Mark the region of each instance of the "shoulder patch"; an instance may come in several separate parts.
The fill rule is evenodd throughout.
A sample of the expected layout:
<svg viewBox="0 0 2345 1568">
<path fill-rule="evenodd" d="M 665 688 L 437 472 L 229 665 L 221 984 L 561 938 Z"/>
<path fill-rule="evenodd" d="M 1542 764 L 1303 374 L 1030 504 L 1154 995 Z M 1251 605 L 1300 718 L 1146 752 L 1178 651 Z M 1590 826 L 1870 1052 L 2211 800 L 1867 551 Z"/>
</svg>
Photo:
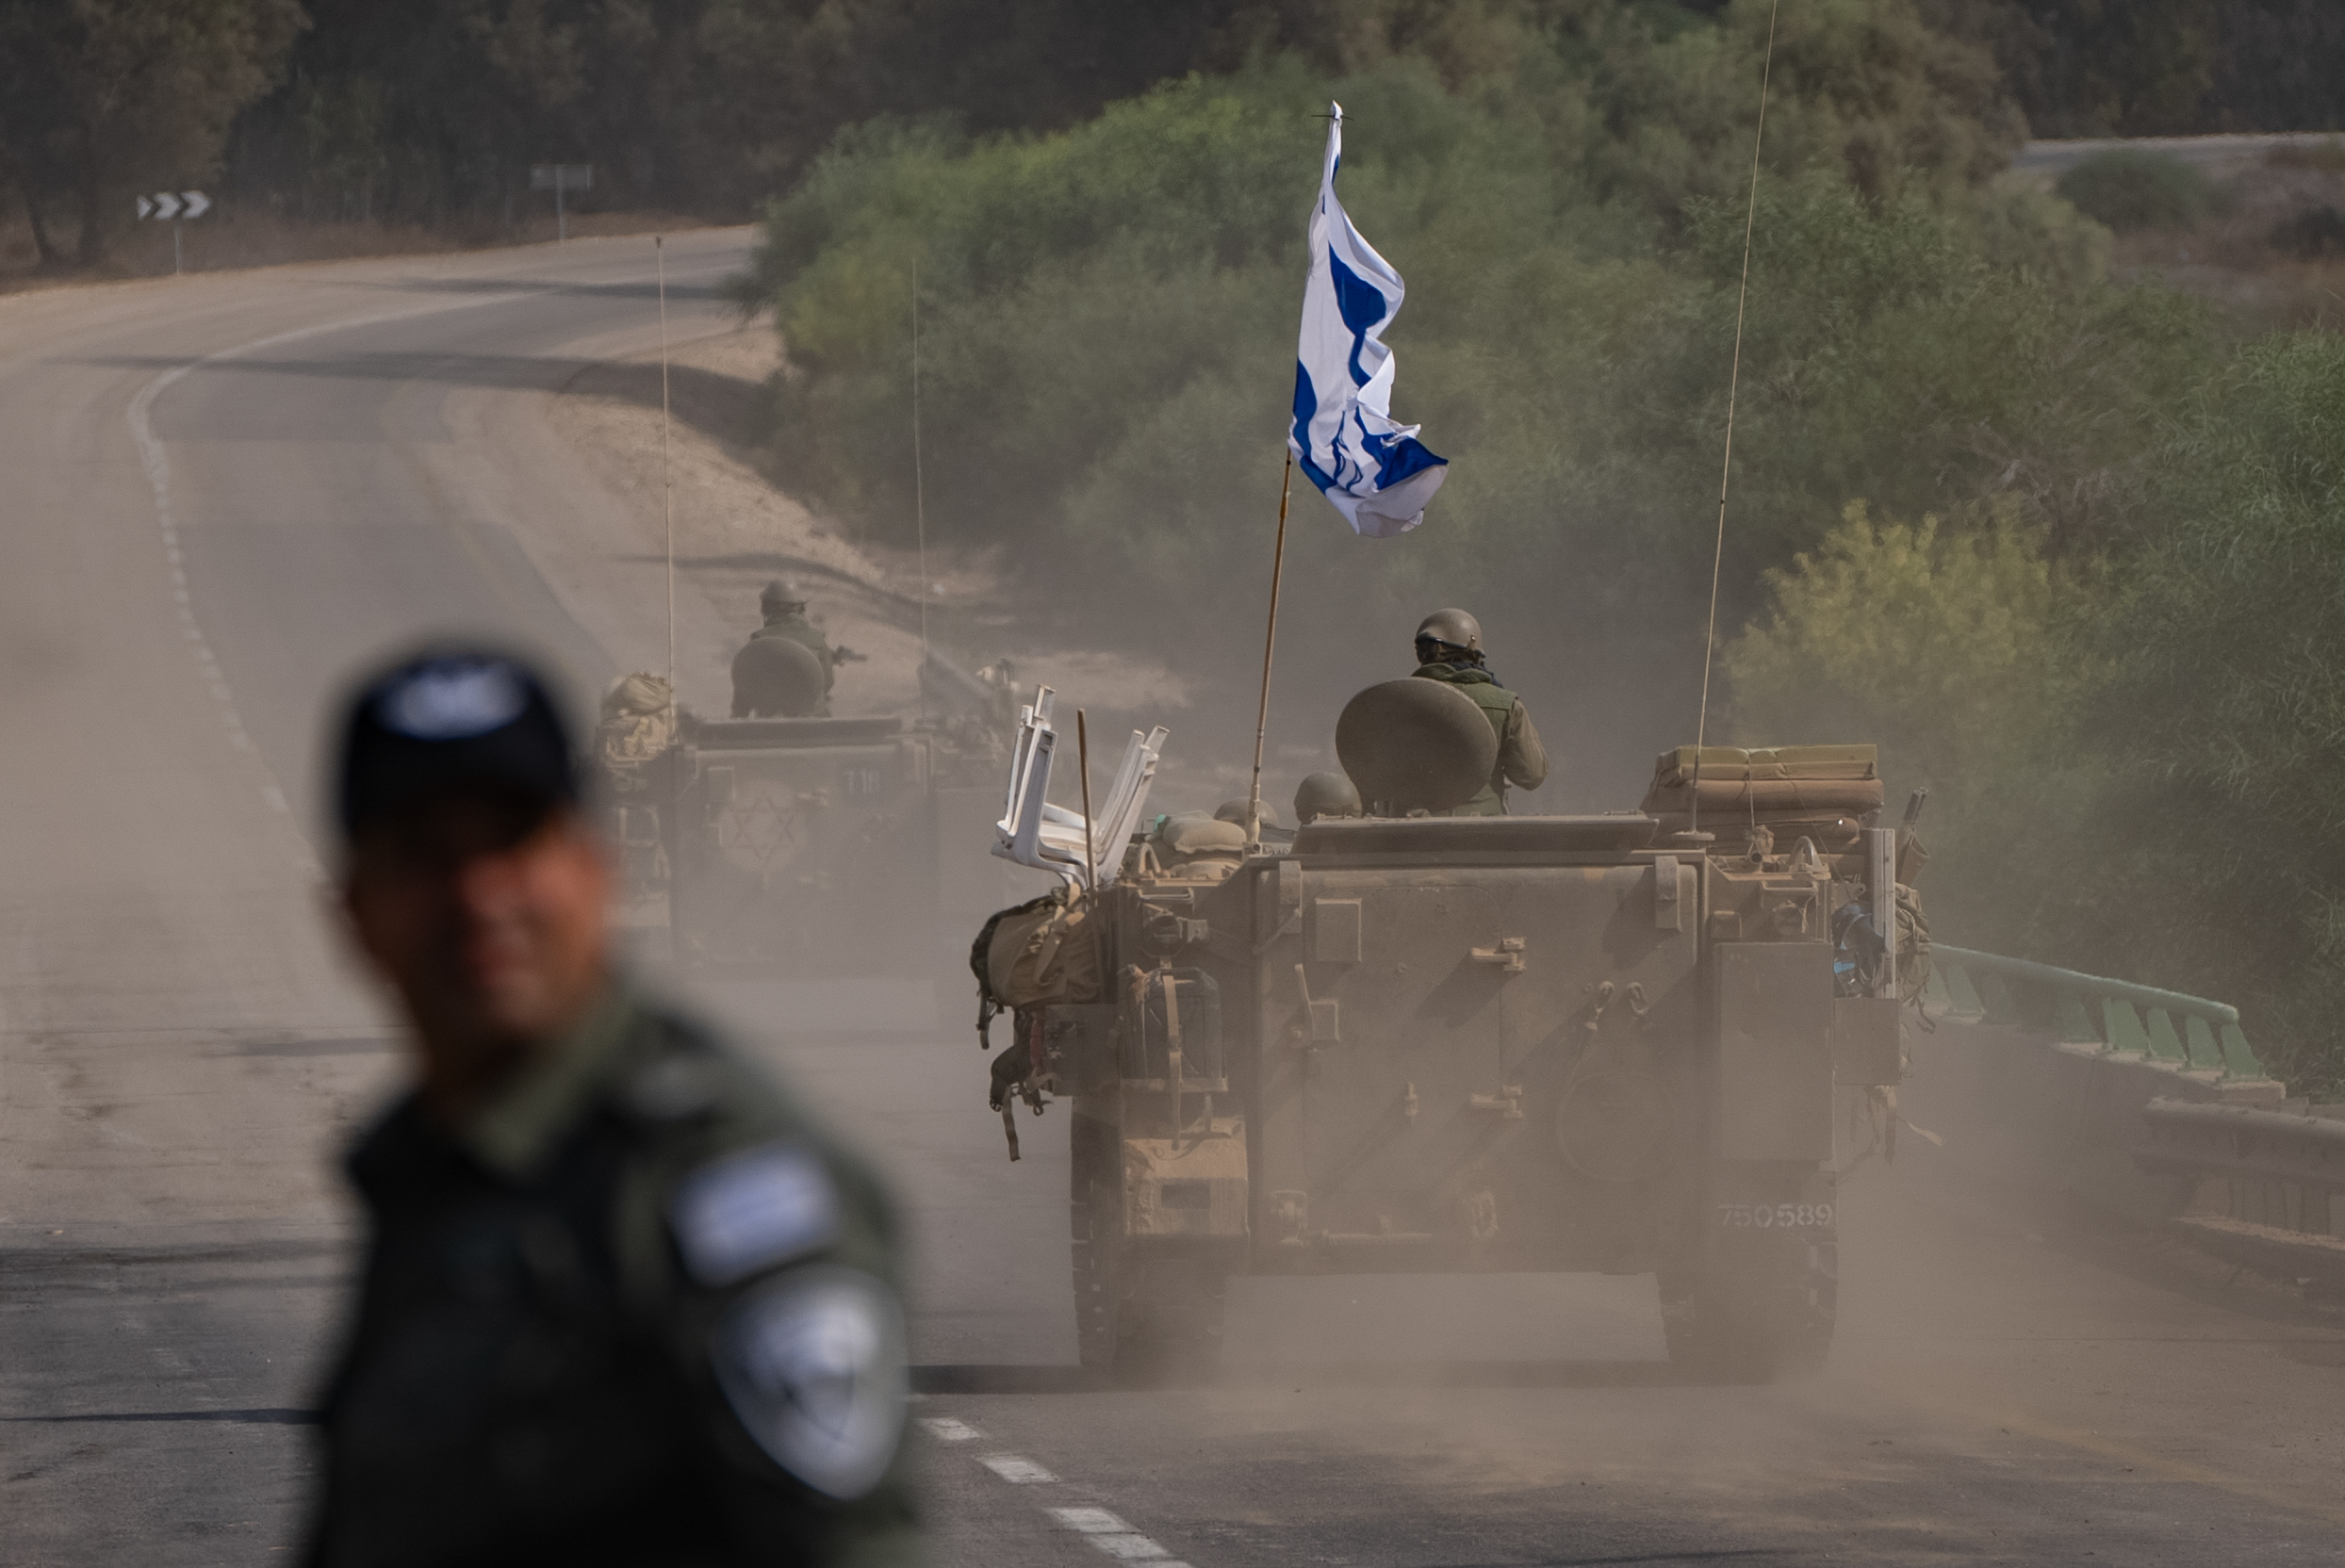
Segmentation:
<svg viewBox="0 0 2345 1568">
<path fill-rule="evenodd" d="M 700 1284 L 718 1288 L 815 1250 L 835 1237 L 840 1220 L 837 1190 L 820 1155 L 800 1144 L 782 1142 L 763 1145 L 727 1155 L 691 1172 L 679 1186 L 670 1203 L 670 1222 L 686 1267 Z"/>
<path fill-rule="evenodd" d="M 867 1275 L 845 1268 L 815 1267 L 793 1272 L 752 1291 L 720 1321 L 710 1348 L 713 1368 L 729 1404 L 746 1430 L 776 1463 L 812 1489 L 842 1501 L 861 1497 L 880 1482 L 894 1458 L 906 1419 L 909 1379 L 903 1313 L 893 1292 Z"/>
</svg>

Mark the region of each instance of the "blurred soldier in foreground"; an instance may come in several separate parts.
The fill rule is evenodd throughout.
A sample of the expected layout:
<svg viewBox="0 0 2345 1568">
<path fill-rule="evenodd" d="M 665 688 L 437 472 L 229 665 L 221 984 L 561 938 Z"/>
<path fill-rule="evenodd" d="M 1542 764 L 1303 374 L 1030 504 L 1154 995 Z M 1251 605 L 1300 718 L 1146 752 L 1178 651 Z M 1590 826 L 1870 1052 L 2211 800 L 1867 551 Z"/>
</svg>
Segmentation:
<svg viewBox="0 0 2345 1568">
<path fill-rule="evenodd" d="M 1418 664 L 1413 675 L 1455 685 L 1480 706 L 1499 737 L 1499 753 L 1490 780 L 1480 793 L 1447 814 L 1455 816 L 1505 814 L 1507 784 L 1527 790 L 1539 788 L 1550 771 L 1547 757 L 1521 698 L 1498 683 L 1485 665 L 1478 620 L 1463 610 L 1444 608 L 1425 617 L 1416 632 L 1415 650 Z"/>
<path fill-rule="evenodd" d="M 771 580 L 760 596 L 763 624 L 734 659 L 731 717 L 828 717 L 835 666 L 842 650 L 834 649 L 806 615 L 807 601 L 795 582 Z"/>
<path fill-rule="evenodd" d="M 918 1537 L 898 1452 L 908 1392 L 893 1221 L 877 1184 L 766 1079 L 703 1028 L 639 997 L 615 970 L 604 922 L 609 872 L 579 806 L 568 741 L 539 680 L 522 665 L 495 655 L 450 652 L 396 667 L 359 692 L 343 728 L 337 807 L 346 847 L 341 896 L 358 946 L 402 1004 L 413 1030 L 418 1084 L 358 1142 L 348 1166 L 373 1224 L 359 1311 L 323 1409 L 323 1490 L 306 1552 L 312 1564 L 898 1564 L 918 1560 Z"/>
</svg>

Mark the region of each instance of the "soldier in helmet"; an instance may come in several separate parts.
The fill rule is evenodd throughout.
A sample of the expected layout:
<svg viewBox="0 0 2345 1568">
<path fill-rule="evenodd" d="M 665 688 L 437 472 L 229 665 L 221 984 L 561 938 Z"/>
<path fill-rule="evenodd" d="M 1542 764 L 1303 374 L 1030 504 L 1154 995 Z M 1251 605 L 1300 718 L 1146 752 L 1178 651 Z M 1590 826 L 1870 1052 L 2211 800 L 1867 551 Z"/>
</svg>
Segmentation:
<svg viewBox="0 0 2345 1568">
<path fill-rule="evenodd" d="M 1299 825 L 1307 825 L 1319 819 L 1355 818 L 1364 814 L 1362 803 L 1356 788 L 1345 774 L 1335 772 L 1319 772 L 1306 776 L 1298 787 L 1293 803 Z"/>
<path fill-rule="evenodd" d="M 1518 695 L 1500 685 L 1485 664 L 1479 622 L 1469 612 L 1453 608 L 1435 611 L 1420 623 L 1414 641 L 1418 665 L 1414 676 L 1451 683 L 1481 706 L 1499 739 L 1499 751 L 1490 780 L 1477 795 L 1449 813 L 1457 816 L 1505 814 L 1507 785 L 1534 790 L 1546 780 L 1549 761 L 1525 707 Z"/>
<path fill-rule="evenodd" d="M 760 601 L 763 624 L 748 639 L 751 644 L 769 639 L 782 639 L 799 644 L 812 653 L 822 668 L 822 696 L 811 710 L 798 709 L 796 704 L 780 705 L 762 692 L 744 690 L 741 675 L 736 675 L 733 716 L 763 716 L 777 712 L 791 712 L 793 716 L 829 717 L 829 701 L 838 652 L 806 616 L 808 601 L 795 581 L 770 580 L 762 592 Z M 737 659 L 736 672 L 744 668 Z"/>
</svg>

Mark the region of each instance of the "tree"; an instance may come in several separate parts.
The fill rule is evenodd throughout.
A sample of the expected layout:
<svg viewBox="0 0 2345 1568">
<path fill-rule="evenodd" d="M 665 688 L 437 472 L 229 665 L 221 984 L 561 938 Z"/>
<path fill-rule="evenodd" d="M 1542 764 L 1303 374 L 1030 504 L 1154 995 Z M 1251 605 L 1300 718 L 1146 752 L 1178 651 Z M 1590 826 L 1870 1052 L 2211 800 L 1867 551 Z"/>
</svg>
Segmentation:
<svg viewBox="0 0 2345 1568">
<path fill-rule="evenodd" d="M 70 197 L 81 220 L 75 259 L 85 267 L 101 260 L 130 193 L 140 188 L 171 188 L 208 179 L 217 172 L 228 127 L 236 115 L 271 87 L 304 19 L 297 0 L 9 0 L 0 6 L 0 141 L 28 208 L 59 192 Z M 45 262 L 59 259 L 38 217 L 35 229 Z"/>
</svg>

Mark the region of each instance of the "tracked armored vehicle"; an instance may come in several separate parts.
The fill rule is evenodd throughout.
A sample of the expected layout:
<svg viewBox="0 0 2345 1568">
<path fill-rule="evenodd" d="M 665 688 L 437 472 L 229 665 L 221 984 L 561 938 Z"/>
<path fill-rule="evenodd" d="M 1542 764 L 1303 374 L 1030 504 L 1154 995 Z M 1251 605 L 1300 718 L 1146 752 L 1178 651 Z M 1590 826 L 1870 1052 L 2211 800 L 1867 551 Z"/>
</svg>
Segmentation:
<svg viewBox="0 0 2345 1568">
<path fill-rule="evenodd" d="M 1892 833 L 1861 825 L 1880 792 L 1871 747 L 1665 753 L 1643 810 L 1600 816 L 1435 817 L 1420 745 L 1345 760 L 1371 809 L 1418 811 L 1304 825 L 1285 846 L 1144 834 L 1090 883 L 1067 863 L 1074 827 L 1018 836 L 1019 818 L 1047 827 L 1031 766 L 1013 776 L 1003 853 L 1069 871 L 1065 895 L 994 932 L 992 975 L 1041 1002 L 1021 1004 L 1012 1073 L 1026 1102 L 1070 1102 L 1074 1288 L 1084 1364 L 1114 1373 L 1178 1367 L 1212 1354 L 1223 1282 L 1231 1274 L 1514 1270 L 1656 1274 L 1671 1358 L 1700 1375 L 1759 1380 L 1820 1363 L 1833 1331 L 1838 1176 L 1883 1133 L 1901 1062 L 1895 962 L 1871 911 L 1895 908 Z M 1033 963 L 1038 942 L 1091 943 L 1088 981 Z M 1025 762 L 1048 737 L 1047 691 L 1019 749 Z M 1101 829 L 1137 819 L 1118 792 Z M 1486 756 L 1450 772 L 1468 783 L 1487 775 Z"/>
<path fill-rule="evenodd" d="M 664 925 L 677 961 L 708 971 L 765 977 L 941 977 L 957 966 L 968 925 L 1012 893 L 1011 873 L 981 851 L 1007 745 L 1006 726 L 981 706 L 982 690 L 938 721 L 917 723 L 901 716 L 709 719 L 682 708 L 631 756 L 600 757 L 603 788 L 638 923 Z"/>
</svg>

